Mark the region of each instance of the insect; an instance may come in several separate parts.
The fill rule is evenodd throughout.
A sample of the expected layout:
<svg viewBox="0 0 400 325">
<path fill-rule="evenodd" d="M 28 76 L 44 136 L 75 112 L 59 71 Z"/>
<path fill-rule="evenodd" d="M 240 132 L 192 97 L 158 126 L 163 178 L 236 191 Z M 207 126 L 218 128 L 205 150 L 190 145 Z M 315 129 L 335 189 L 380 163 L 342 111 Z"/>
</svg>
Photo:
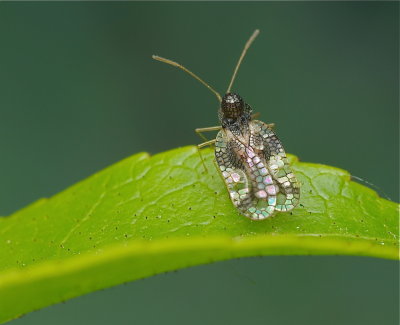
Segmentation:
<svg viewBox="0 0 400 325">
<path fill-rule="evenodd" d="M 160 61 L 179 68 L 183 70 L 199 81 L 215 94 L 220 104 L 218 115 L 221 126 L 199 128 L 195 130 L 206 142 L 198 145 L 199 149 L 206 146 L 215 144 L 215 159 L 229 193 L 232 202 L 242 215 L 254 220 L 262 220 L 270 217 L 279 212 L 291 211 L 299 203 L 300 195 L 300 185 L 291 169 L 281 142 L 273 130 L 274 124 L 266 124 L 261 121 L 253 119 L 252 108 L 236 93 L 230 91 L 241 63 L 247 51 L 259 33 L 259 30 L 255 30 L 245 45 L 234 71 L 226 93 L 223 97 L 208 84 L 195 74 L 180 64 L 165 58 L 153 55 L 153 59 Z M 215 139 L 207 141 L 202 132 L 219 131 Z"/>
</svg>

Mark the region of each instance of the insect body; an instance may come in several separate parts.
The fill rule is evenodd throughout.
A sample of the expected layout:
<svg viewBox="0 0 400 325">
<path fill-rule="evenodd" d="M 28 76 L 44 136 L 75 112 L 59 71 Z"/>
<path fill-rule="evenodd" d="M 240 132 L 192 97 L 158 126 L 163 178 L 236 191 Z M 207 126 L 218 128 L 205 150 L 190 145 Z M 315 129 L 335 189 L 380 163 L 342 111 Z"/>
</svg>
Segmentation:
<svg viewBox="0 0 400 325">
<path fill-rule="evenodd" d="M 196 132 L 205 139 L 202 132 L 219 130 L 216 139 L 205 142 L 197 146 L 200 148 L 209 145 L 215 144 L 215 158 L 230 195 L 231 200 L 235 207 L 245 216 L 254 220 L 260 220 L 268 218 L 278 212 L 284 212 L 292 210 L 299 202 L 300 196 L 300 186 L 290 167 L 283 147 L 280 141 L 273 131 L 272 126 L 258 120 L 253 119 L 251 107 L 237 94 L 230 91 L 239 66 L 251 44 L 260 31 L 256 30 L 246 44 L 236 67 L 226 94 L 222 97 L 212 88 L 196 75 L 178 63 L 158 56 L 153 56 L 154 59 L 167 63 L 182 69 L 207 86 L 216 96 L 221 104 L 218 113 L 221 126 L 197 129 Z"/>
<path fill-rule="evenodd" d="M 215 156 L 234 205 L 247 217 L 258 220 L 270 217 L 277 211 L 291 211 L 299 202 L 299 185 L 288 163 L 282 144 L 270 127 L 266 124 L 257 120 L 252 120 L 252 110 L 238 94 L 227 93 L 222 99 L 219 115 L 222 126 L 222 130 L 218 133 L 215 144 Z"/>
</svg>

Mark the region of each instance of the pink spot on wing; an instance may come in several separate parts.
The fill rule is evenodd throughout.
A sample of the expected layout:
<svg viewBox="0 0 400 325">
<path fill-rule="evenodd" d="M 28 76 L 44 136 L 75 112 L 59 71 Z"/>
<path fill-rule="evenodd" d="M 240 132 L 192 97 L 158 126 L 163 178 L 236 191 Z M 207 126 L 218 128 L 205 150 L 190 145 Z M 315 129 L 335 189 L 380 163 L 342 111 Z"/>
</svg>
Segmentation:
<svg viewBox="0 0 400 325">
<path fill-rule="evenodd" d="M 255 154 L 253 150 L 248 148 L 246 148 L 246 152 L 249 157 L 251 158 L 255 157 Z"/>
<path fill-rule="evenodd" d="M 272 177 L 270 176 L 266 176 L 264 179 L 264 183 L 268 185 L 271 184 L 273 184 Z"/>
<path fill-rule="evenodd" d="M 277 194 L 276 193 L 276 189 L 274 185 L 270 185 L 266 187 L 266 189 L 268 193 L 268 194 L 273 195 Z"/>
<path fill-rule="evenodd" d="M 263 190 L 261 190 L 255 193 L 255 195 L 256 197 L 262 199 L 267 197 L 267 193 Z"/>
<path fill-rule="evenodd" d="M 240 175 L 236 173 L 232 173 L 232 174 L 231 176 L 234 182 L 239 182 L 240 180 Z"/>
</svg>

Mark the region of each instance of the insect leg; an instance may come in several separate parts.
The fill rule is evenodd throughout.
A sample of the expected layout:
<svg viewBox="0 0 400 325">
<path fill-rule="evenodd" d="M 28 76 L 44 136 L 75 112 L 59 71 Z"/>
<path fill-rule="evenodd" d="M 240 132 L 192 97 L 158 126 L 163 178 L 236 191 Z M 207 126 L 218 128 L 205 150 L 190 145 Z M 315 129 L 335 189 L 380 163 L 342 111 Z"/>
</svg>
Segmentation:
<svg viewBox="0 0 400 325">
<path fill-rule="evenodd" d="M 212 140 L 210 140 L 197 145 L 198 152 L 202 163 L 206 172 L 208 172 L 208 170 L 204 162 L 204 160 L 202 156 L 201 151 L 200 149 L 204 147 L 209 146 L 214 144 L 216 140 L 214 139 Z"/>
<path fill-rule="evenodd" d="M 204 147 L 207 146 L 214 144 L 216 141 L 217 140 L 213 139 L 208 141 L 207 141 L 203 143 L 197 145 L 197 146 L 199 149 Z"/>
<path fill-rule="evenodd" d="M 195 130 L 196 134 L 198 134 L 204 141 L 208 141 L 208 139 L 201 133 L 205 132 L 218 131 L 223 127 L 219 126 L 215 126 L 213 127 L 197 128 Z"/>
</svg>

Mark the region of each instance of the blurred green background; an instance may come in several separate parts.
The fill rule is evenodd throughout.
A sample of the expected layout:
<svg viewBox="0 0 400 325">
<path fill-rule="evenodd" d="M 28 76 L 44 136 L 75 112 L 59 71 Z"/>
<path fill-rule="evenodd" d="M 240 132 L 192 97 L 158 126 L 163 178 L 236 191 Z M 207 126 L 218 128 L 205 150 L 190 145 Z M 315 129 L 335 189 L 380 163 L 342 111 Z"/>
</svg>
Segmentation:
<svg viewBox="0 0 400 325">
<path fill-rule="evenodd" d="M 399 2 L 184 2 L 8 3 L 0 2 L 0 215 L 7 215 L 41 197 L 48 197 L 118 160 L 140 151 L 158 152 L 199 142 L 193 128 L 217 125 L 217 106 L 214 96 L 198 83 L 179 70 L 152 60 L 150 55 L 158 54 L 181 62 L 223 93 L 245 41 L 256 27 L 262 32 L 242 65 L 234 89 L 260 114 L 263 121 L 276 123 L 278 133 L 288 152 L 298 155 L 301 160 L 327 164 L 343 168 L 377 186 L 394 200 L 398 200 L 398 173 Z M 346 257 L 267 257 L 224 262 L 157 276 L 85 296 L 33 313 L 13 322 L 17 324 L 244 324 L 398 324 L 398 263 L 384 260 Z"/>
</svg>

